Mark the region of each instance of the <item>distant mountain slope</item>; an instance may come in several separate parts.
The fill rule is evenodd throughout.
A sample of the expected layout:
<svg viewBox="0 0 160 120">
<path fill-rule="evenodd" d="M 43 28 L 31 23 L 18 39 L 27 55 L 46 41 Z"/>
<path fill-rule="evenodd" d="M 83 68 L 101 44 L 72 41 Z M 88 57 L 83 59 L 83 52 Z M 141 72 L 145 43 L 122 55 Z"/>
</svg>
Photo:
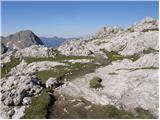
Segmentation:
<svg viewBox="0 0 160 120">
<path fill-rule="evenodd" d="M 45 46 L 49 47 L 53 47 L 53 48 L 57 47 L 62 43 L 67 40 L 66 38 L 56 37 L 40 37 L 40 39 L 41 39 Z"/>
<path fill-rule="evenodd" d="M 51 47 L 55 48 L 58 47 L 63 43 L 68 40 L 76 40 L 80 38 L 66 38 L 58 37 L 54 36 L 56 37 L 40 37 L 40 38 L 46 47 Z"/>
<path fill-rule="evenodd" d="M 35 35 L 32 31 L 28 30 L 24 30 L 24 31 L 17 32 L 14 34 L 10 35 L 6 37 L 0 37 L 2 38 L 2 42 L 8 49 L 9 50 L 16 49 L 20 49 L 31 46 L 32 45 L 43 45 L 43 43 L 38 36 Z"/>
</svg>

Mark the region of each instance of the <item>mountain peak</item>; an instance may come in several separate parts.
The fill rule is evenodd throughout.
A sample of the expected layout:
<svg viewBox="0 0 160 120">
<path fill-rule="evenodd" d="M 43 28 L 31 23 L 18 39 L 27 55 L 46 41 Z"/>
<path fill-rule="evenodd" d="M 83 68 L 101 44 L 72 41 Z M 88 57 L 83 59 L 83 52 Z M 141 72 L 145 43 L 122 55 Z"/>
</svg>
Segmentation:
<svg viewBox="0 0 160 120">
<path fill-rule="evenodd" d="M 2 39 L 2 43 L 7 47 L 8 47 L 9 50 L 16 49 L 20 49 L 31 46 L 32 45 L 43 45 L 43 43 L 39 38 L 39 37 L 34 34 L 31 30 L 23 30 L 18 32 L 17 32 L 14 34 L 10 35 L 6 37 L 3 37 Z"/>
</svg>

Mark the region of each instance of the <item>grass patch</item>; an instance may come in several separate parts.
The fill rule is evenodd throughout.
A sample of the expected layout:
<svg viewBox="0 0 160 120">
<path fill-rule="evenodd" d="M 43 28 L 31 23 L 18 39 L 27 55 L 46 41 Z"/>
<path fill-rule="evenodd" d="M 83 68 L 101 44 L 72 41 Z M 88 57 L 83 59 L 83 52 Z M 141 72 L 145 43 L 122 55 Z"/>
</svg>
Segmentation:
<svg viewBox="0 0 160 120">
<path fill-rule="evenodd" d="M 43 119 L 47 118 L 48 114 L 48 109 L 51 103 L 51 98 L 48 93 L 44 90 L 43 90 L 40 95 L 41 96 L 36 97 L 32 97 L 32 102 L 30 107 L 25 110 L 25 117 L 24 115 L 23 119 Z"/>
<path fill-rule="evenodd" d="M 60 77 L 64 77 L 66 73 L 73 72 L 73 71 L 77 71 L 85 69 L 85 65 L 87 64 L 78 63 L 72 64 L 70 63 L 69 65 L 71 66 L 56 66 L 54 69 L 41 71 L 35 72 L 35 74 L 42 82 L 42 84 L 45 84 L 46 80 L 47 80 L 51 77 L 60 78 Z"/>
<path fill-rule="evenodd" d="M 53 61 L 54 60 L 53 57 L 43 57 L 39 58 L 33 57 L 28 57 L 24 58 L 27 63 L 29 64 L 33 62 L 47 61 Z"/>
<path fill-rule="evenodd" d="M 142 32 L 146 32 L 153 31 L 159 31 L 159 29 L 158 28 L 154 28 L 152 29 L 146 29 L 142 30 Z"/>
<path fill-rule="evenodd" d="M 125 59 L 129 59 L 133 61 L 133 62 L 139 59 L 141 57 L 137 54 L 132 54 L 134 55 L 128 55 L 123 58 Z"/>
<path fill-rule="evenodd" d="M 119 53 L 114 51 L 110 51 L 110 52 L 104 49 L 101 49 L 106 55 L 108 58 L 109 62 L 115 61 L 119 60 L 128 59 L 132 60 L 133 62 L 140 58 L 141 57 L 137 54 L 130 55 L 124 56 L 120 55 Z"/>
<path fill-rule="evenodd" d="M 108 117 L 112 119 L 129 119 L 134 118 L 133 114 L 129 112 L 122 109 L 117 109 L 115 106 L 111 105 L 107 105 L 105 109 L 106 109 L 106 114 L 108 114 Z"/>
<path fill-rule="evenodd" d="M 90 80 L 90 87 L 92 88 L 96 88 L 94 89 L 102 87 L 101 83 L 102 81 L 102 79 L 98 77 L 94 77 L 94 78 Z"/>
<path fill-rule="evenodd" d="M 47 80 L 51 77 L 56 77 L 57 78 L 63 76 L 68 72 L 69 72 L 69 69 L 67 67 L 61 66 L 56 66 L 54 69 L 41 71 L 36 72 L 35 74 L 42 82 L 42 84 L 45 84 L 46 80 Z"/>
<path fill-rule="evenodd" d="M 5 64 L 4 65 L 1 69 L 1 77 L 3 77 L 7 74 L 8 74 L 11 69 L 20 63 L 20 60 L 17 58 L 11 57 L 11 61 Z"/>
<path fill-rule="evenodd" d="M 60 54 L 58 54 L 52 57 L 43 57 L 39 58 L 33 57 L 26 57 L 25 59 L 28 64 L 33 62 L 46 61 L 61 61 L 66 60 L 70 60 L 74 59 L 72 60 L 83 59 L 92 59 L 95 57 L 87 56 L 68 56 Z"/>
<path fill-rule="evenodd" d="M 148 110 L 144 110 L 143 108 L 138 107 L 134 109 L 136 110 L 134 111 L 136 111 L 138 115 L 137 114 L 136 118 L 143 119 L 154 119 L 154 117 Z"/>
<path fill-rule="evenodd" d="M 155 52 L 157 52 L 159 51 L 152 48 L 147 48 L 149 49 L 146 49 L 142 51 L 144 53 L 142 54 L 147 54 Z"/>
</svg>

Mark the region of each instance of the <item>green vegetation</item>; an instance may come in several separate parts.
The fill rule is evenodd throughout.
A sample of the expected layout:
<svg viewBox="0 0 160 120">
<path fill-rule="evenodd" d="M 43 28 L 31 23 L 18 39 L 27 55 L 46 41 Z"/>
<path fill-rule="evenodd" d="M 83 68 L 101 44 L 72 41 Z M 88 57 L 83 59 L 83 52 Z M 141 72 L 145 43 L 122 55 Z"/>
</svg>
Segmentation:
<svg viewBox="0 0 160 120">
<path fill-rule="evenodd" d="M 67 67 L 61 66 L 56 66 L 54 69 L 41 71 L 36 72 L 35 74 L 42 82 L 43 85 L 46 81 L 47 80 L 51 77 L 56 77 L 57 78 L 63 76 L 68 72 L 69 72 L 69 69 Z"/>
<path fill-rule="evenodd" d="M 136 54 L 131 55 L 123 56 L 114 51 L 110 51 L 110 52 L 104 49 L 100 49 L 107 55 L 108 59 L 109 63 L 110 62 L 118 60 L 129 59 L 133 61 L 137 61 L 135 60 L 139 59 L 140 56 Z"/>
<path fill-rule="evenodd" d="M 115 106 L 111 105 L 107 105 L 105 109 L 106 109 L 106 113 L 107 113 L 109 118 L 114 119 L 129 119 L 134 118 L 133 114 L 129 112 L 122 109 L 117 109 Z"/>
<path fill-rule="evenodd" d="M 109 118 L 114 119 L 136 119 L 134 118 L 143 119 L 153 119 L 154 117 L 148 110 L 144 110 L 143 108 L 138 107 L 134 109 L 136 113 L 134 116 L 133 113 L 130 112 L 123 109 L 119 109 L 112 105 L 107 105 L 106 108 L 105 108 Z"/>
<path fill-rule="evenodd" d="M 134 32 L 134 29 L 132 28 L 128 28 L 127 31 L 132 32 Z"/>
<path fill-rule="evenodd" d="M 134 111 L 136 111 L 138 115 L 137 114 L 136 118 L 145 119 L 153 119 L 155 117 L 147 110 L 145 110 L 139 107 L 138 107 L 134 109 L 136 110 Z"/>
<path fill-rule="evenodd" d="M 146 32 L 153 31 L 159 31 L 159 29 L 158 28 L 154 28 L 152 29 L 146 29 L 142 30 L 142 32 Z"/>
<path fill-rule="evenodd" d="M 34 74 L 42 81 L 43 85 L 46 81 L 48 79 L 51 77 L 60 78 L 60 77 L 64 77 L 66 73 L 73 72 L 74 71 L 83 70 L 84 69 L 86 64 L 79 63 L 71 64 L 70 62 L 69 66 L 56 66 L 54 69 L 41 71 L 38 71 Z"/>
<path fill-rule="evenodd" d="M 90 80 L 90 87 L 93 88 L 99 88 L 103 86 L 101 84 L 102 80 L 102 79 L 98 77 L 94 77 L 94 78 Z"/>
<path fill-rule="evenodd" d="M 7 74 L 8 74 L 11 69 L 20 63 L 20 60 L 17 58 L 11 57 L 11 61 L 5 64 L 4 65 L 1 70 L 1 77 L 3 77 Z"/>
<path fill-rule="evenodd" d="M 44 57 L 40 58 L 32 57 L 27 57 L 25 58 L 24 58 L 27 63 L 29 64 L 33 62 L 47 61 L 53 61 L 53 57 Z"/>
<path fill-rule="evenodd" d="M 147 54 L 155 52 L 157 52 L 159 51 L 152 48 L 148 48 L 148 49 L 143 50 L 143 54 Z"/>
<path fill-rule="evenodd" d="M 43 119 L 47 118 L 48 113 L 48 109 L 51 103 L 51 98 L 48 93 L 44 90 L 43 90 L 40 95 L 41 96 L 33 97 L 32 98 L 32 102 L 30 107 L 25 110 L 25 116 L 22 118 L 27 119 Z"/>
<path fill-rule="evenodd" d="M 32 57 L 26 57 L 25 59 L 27 63 L 37 62 L 42 61 L 59 61 L 68 60 L 75 59 L 73 60 L 80 59 L 93 59 L 93 57 L 87 56 L 69 56 L 58 54 L 56 56 L 52 57 L 44 57 L 38 58 L 34 57 L 30 58 Z"/>
</svg>

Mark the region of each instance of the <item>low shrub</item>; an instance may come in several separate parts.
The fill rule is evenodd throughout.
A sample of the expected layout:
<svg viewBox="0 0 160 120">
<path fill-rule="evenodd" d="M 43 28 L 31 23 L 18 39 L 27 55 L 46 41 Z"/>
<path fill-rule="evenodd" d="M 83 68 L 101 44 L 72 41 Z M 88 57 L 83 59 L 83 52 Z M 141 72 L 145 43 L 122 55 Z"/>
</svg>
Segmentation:
<svg viewBox="0 0 160 120">
<path fill-rule="evenodd" d="M 11 61 L 5 64 L 4 65 L 1 69 L 1 77 L 3 77 L 7 74 L 8 74 L 11 69 L 20 63 L 20 60 L 17 58 L 11 57 Z"/>
<path fill-rule="evenodd" d="M 98 77 L 94 77 L 94 78 L 90 80 L 90 87 L 93 88 L 99 88 L 103 86 L 101 84 L 102 80 L 102 79 Z"/>
</svg>

